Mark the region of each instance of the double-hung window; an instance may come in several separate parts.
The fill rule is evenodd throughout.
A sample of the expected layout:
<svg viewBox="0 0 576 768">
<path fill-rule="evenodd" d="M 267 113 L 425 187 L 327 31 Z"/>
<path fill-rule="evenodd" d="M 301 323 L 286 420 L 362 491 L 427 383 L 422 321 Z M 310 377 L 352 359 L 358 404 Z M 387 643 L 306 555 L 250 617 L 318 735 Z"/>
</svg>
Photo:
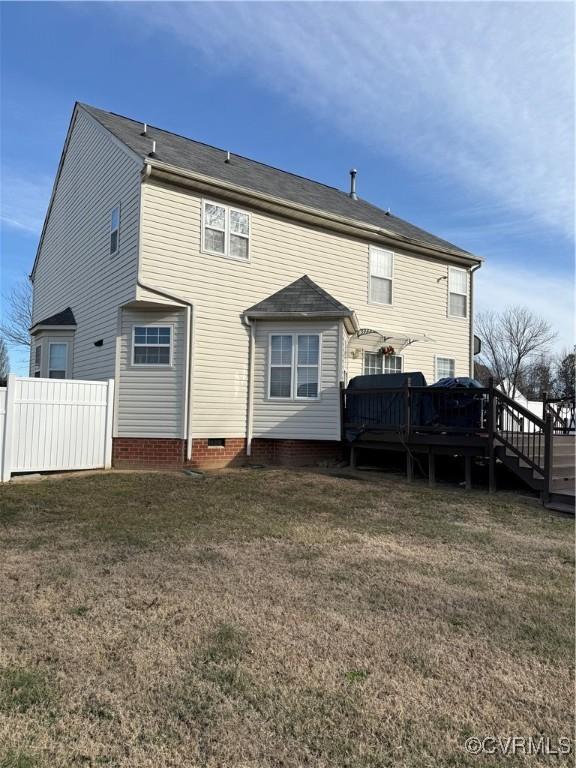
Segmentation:
<svg viewBox="0 0 576 768">
<path fill-rule="evenodd" d="M 120 206 L 115 206 L 112 211 L 110 218 L 110 255 L 114 255 L 118 252 L 119 248 L 120 218 Z"/>
<path fill-rule="evenodd" d="M 172 326 L 134 326 L 133 331 L 133 365 L 164 366 L 170 366 L 172 355 Z"/>
<path fill-rule="evenodd" d="M 68 351 L 68 343 L 49 343 L 49 349 L 48 372 L 48 378 L 61 379 L 65 379 L 67 375 Z"/>
<path fill-rule="evenodd" d="M 320 334 L 272 334 L 270 338 L 269 353 L 269 397 L 277 399 L 315 399 L 319 398 L 320 352 Z"/>
<path fill-rule="evenodd" d="M 202 250 L 211 253 L 221 255 L 240 260 L 247 261 L 249 257 L 250 223 L 250 217 L 248 213 L 237 209 L 208 201 L 204 201 L 203 208 L 202 239 Z"/>
<path fill-rule="evenodd" d="M 440 357 L 436 357 L 436 379 L 449 378 L 454 378 L 455 374 L 455 360 L 450 358 Z"/>
<path fill-rule="evenodd" d="M 402 357 L 399 355 L 384 355 L 378 352 L 364 352 L 364 375 L 387 373 L 398 373 L 402 371 Z"/>
<path fill-rule="evenodd" d="M 448 281 L 449 301 L 448 314 L 452 317 L 457 317 L 466 318 L 468 311 L 468 274 L 466 270 L 454 267 L 449 267 L 448 272 Z"/>
<path fill-rule="evenodd" d="M 392 304 L 392 299 L 393 266 L 394 258 L 394 254 L 390 251 L 371 246 L 370 249 L 370 265 L 369 294 L 370 302 L 381 304 Z"/>
</svg>

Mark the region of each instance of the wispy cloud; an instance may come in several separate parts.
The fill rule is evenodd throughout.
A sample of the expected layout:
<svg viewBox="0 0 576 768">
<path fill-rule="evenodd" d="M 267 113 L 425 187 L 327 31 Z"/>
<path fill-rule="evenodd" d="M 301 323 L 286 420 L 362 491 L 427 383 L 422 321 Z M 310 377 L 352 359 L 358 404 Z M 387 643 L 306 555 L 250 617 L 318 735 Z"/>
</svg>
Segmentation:
<svg viewBox="0 0 576 768">
<path fill-rule="evenodd" d="M 556 275 L 549 270 L 521 269 L 493 261 L 488 263 L 479 270 L 476 277 L 477 293 L 475 313 L 490 310 L 499 311 L 508 306 L 527 306 L 534 312 L 547 320 L 558 335 L 552 347 L 557 350 L 571 349 L 575 343 L 574 310 L 574 292 L 572 282 L 561 275 Z"/>
<path fill-rule="evenodd" d="M 0 221 L 4 227 L 15 229 L 31 235 L 38 235 L 41 231 L 48 204 L 52 186 L 52 179 L 47 176 L 27 177 L 11 171 L 3 171 L 2 176 L 2 197 L 0 215 Z"/>
<path fill-rule="evenodd" d="M 309 110 L 316 118 L 357 138 L 384 155 L 391 153 L 414 167 L 470 190 L 470 199 L 479 194 L 510 211 L 512 221 L 524 215 L 565 236 L 573 235 L 573 109 L 574 99 L 573 6 L 566 3 L 422 3 L 386 2 L 382 3 L 205 3 L 163 5 L 161 14 L 155 4 L 138 4 L 127 11 L 140 14 L 150 28 L 168 29 L 175 38 L 207 56 L 214 68 L 242 71 Z"/>
</svg>

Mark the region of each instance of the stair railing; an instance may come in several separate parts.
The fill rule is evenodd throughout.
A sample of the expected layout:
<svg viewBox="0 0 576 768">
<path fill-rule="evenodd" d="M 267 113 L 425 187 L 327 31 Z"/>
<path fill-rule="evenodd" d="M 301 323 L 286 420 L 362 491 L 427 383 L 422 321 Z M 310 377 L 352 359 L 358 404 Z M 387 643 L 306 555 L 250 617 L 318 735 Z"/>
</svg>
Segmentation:
<svg viewBox="0 0 576 768">
<path fill-rule="evenodd" d="M 491 412 L 489 413 L 488 426 L 491 444 L 498 443 L 544 479 L 545 488 L 549 487 L 551 472 L 552 448 L 552 418 L 548 416 L 543 420 L 500 390 L 494 387 L 493 379 L 490 384 L 490 393 Z M 494 460 L 493 451 L 491 451 L 491 464 Z"/>
<path fill-rule="evenodd" d="M 545 419 L 548 414 L 552 418 L 553 424 L 553 434 L 560 435 L 576 434 L 576 424 L 575 420 L 576 414 L 575 401 L 575 397 L 549 398 L 545 391 L 542 395 L 543 405 L 543 414 Z"/>
</svg>

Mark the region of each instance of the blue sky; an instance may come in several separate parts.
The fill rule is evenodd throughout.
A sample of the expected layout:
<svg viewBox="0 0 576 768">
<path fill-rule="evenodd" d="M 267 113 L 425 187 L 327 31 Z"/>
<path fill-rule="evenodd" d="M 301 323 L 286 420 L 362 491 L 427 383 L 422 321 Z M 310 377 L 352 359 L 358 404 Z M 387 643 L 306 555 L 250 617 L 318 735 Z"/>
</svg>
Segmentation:
<svg viewBox="0 0 576 768">
<path fill-rule="evenodd" d="M 546 317 L 559 332 L 558 348 L 570 346 L 573 336 L 574 203 L 574 6 L 570 3 L 466 2 L 300 3 L 2 3 L 2 291 L 29 274 L 50 191 L 74 101 L 85 101 L 345 189 L 350 167 L 357 167 L 359 195 L 487 259 L 478 279 L 478 307 L 484 309 L 524 303 Z M 13 352 L 13 369 L 22 358 Z"/>
</svg>

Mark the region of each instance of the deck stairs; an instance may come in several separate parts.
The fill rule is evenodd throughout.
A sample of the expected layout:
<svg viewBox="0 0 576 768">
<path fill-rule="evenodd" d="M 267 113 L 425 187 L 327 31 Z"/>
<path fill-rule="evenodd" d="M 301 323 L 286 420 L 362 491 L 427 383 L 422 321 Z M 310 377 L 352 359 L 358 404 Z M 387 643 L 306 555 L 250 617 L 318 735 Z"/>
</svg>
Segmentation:
<svg viewBox="0 0 576 768">
<path fill-rule="evenodd" d="M 576 459 L 576 435 L 552 435 L 552 446 L 551 477 L 548 498 L 543 500 L 547 507 L 561 511 L 574 513 L 575 509 Z M 495 450 L 496 457 L 509 469 L 533 489 L 543 494 L 545 487 L 544 475 L 511 448 L 505 445 L 498 445 Z M 540 466 L 544 466 L 544 444 L 533 446 L 530 454 L 533 461 Z M 519 452 L 523 452 L 520 440 L 526 441 L 526 435 L 508 436 L 509 441 L 514 443 Z"/>
</svg>

